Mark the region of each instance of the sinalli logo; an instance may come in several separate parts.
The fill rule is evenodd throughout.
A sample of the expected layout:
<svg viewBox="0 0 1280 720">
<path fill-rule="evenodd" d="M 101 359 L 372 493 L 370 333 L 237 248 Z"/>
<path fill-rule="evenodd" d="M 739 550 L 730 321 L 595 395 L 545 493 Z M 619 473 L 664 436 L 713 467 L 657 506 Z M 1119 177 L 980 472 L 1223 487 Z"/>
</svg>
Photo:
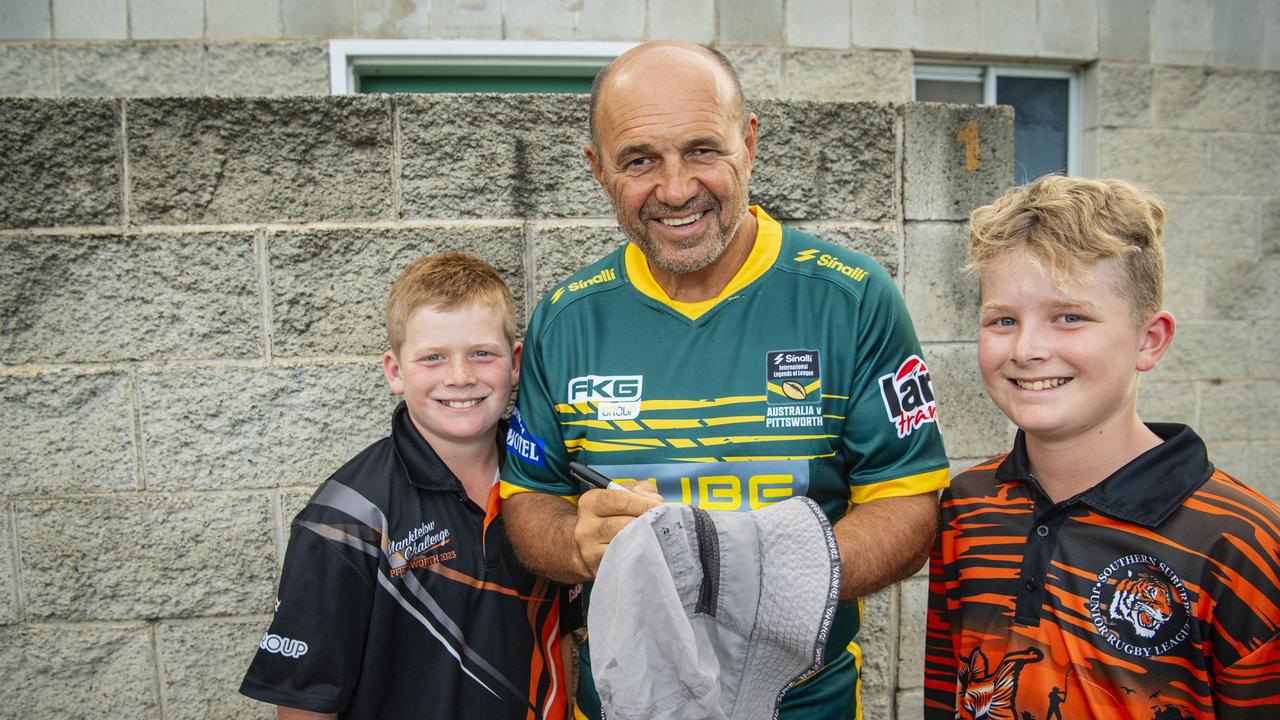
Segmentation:
<svg viewBox="0 0 1280 720">
<path fill-rule="evenodd" d="M 906 437 L 923 424 L 936 422 L 936 404 L 928 370 L 923 360 L 918 355 L 912 355 L 902 363 L 896 372 L 884 375 L 879 380 L 882 397 L 890 420 L 895 424 L 899 438 Z"/>
<path fill-rule="evenodd" d="M 816 266 L 828 268 L 859 282 L 866 278 L 867 272 L 860 267 L 846 264 L 830 254 L 824 253 L 820 254 L 818 249 L 807 249 L 800 252 L 793 258 L 793 262 L 807 262 L 817 257 Z"/>
</svg>

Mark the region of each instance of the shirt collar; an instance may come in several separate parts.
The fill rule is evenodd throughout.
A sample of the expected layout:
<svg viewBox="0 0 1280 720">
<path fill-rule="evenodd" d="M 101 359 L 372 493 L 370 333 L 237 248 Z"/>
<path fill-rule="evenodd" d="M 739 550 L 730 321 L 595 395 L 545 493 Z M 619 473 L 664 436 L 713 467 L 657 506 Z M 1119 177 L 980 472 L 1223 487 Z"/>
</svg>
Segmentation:
<svg viewBox="0 0 1280 720">
<path fill-rule="evenodd" d="M 1096 485 L 1064 503 L 1082 503 L 1098 511 L 1121 520 L 1153 528 L 1159 525 L 1211 476 L 1213 470 L 1203 442 L 1193 430 L 1186 425 L 1167 423 L 1146 423 L 1147 427 L 1163 440 L 1161 444 L 1140 455 Z M 995 476 L 998 481 L 1023 482 L 1043 494 L 1038 483 L 1030 473 L 1024 433 L 1020 429 L 1016 434 L 1013 449 L 996 470 Z"/>
<path fill-rule="evenodd" d="M 413 424 L 405 402 L 401 401 L 395 411 L 393 417 L 392 440 L 397 457 L 410 484 L 419 489 L 443 491 L 461 489 L 461 483 Z M 499 466 L 502 462 L 506 429 L 506 422 L 500 420 L 495 432 L 499 453 Z"/>
</svg>

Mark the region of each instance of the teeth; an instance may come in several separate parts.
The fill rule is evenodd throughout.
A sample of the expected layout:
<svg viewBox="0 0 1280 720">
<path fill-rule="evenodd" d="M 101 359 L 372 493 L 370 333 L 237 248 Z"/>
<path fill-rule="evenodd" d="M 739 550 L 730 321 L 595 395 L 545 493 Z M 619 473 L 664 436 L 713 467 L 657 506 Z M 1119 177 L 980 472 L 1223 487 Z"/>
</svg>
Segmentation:
<svg viewBox="0 0 1280 720">
<path fill-rule="evenodd" d="M 1016 384 L 1022 389 L 1036 391 L 1054 388 L 1069 382 L 1070 378 L 1053 378 L 1046 380 L 1039 380 L 1031 382 L 1020 380 L 1015 380 Z"/>
<path fill-rule="evenodd" d="M 448 407 L 458 409 L 464 409 L 472 407 L 480 403 L 481 399 L 474 399 L 470 400 L 459 400 L 455 401 L 451 400 L 442 400 L 441 402 Z"/>
<path fill-rule="evenodd" d="M 674 218 L 660 218 L 659 221 L 665 225 L 673 227 L 677 227 L 691 224 L 697 221 L 706 213 L 704 212 L 700 212 L 685 218 L 676 219 Z"/>
</svg>

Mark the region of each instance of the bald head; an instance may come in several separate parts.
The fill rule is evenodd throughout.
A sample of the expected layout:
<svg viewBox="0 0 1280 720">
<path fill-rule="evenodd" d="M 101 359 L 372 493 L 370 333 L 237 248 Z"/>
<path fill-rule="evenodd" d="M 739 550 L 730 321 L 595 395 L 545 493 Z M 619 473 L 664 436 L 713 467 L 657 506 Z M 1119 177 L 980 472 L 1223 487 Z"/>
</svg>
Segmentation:
<svg viewBox="0 0 1280 720">
<path fill-rule="evenodd" d="M 589 109 L 589 125 L 591 146 L 598 149 L 598 115 L 614 92 L 634 83 L 659 82 L 676 74 L 689 73 L 703 74 L 715 78 L 720 96 L 727 105 L 726 110 L 739 116 L 744 127 L 750 117 L 746 110 L 739 78 L 727 58 L 717 50 L 691 43 L 676 41 L 652 41 L 628 50 L 603 68 L 593 80 Z"/>
</svg>

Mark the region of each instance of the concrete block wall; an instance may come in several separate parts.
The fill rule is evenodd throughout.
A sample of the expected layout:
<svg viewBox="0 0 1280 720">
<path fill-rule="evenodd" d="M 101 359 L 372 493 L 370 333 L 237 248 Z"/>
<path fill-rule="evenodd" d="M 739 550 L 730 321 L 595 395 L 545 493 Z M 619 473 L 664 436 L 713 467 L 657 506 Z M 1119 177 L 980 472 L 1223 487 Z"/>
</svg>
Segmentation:
<svg viewBox="0 0 1280 720">
<path fill-rule="evenodd" d="M 584 160 L 585 96 L 347 96 L 337 98 L 0 99 L 0 124 L 14 130 L 0 139 L 0 468 L 0 684 L 3 717 L 267 718 L 272 710 L 234 692 L 267 622 L 290 520 L 329 472 L 386 431 L 393 400 L 381 377 L 382 303 L 395 274 L 415 256 L 456 247 L 486 258 L 504 272 L 526 318 L 534 300 L 563 276 L 623 241 Z M 937 385 L 949 446 L 960 464 L 1003 446 L 1008 426 L 979 390 L 968 323 L 976 300 L 972 283 L 952 286 L 967 211 L 1010 180 L 1012 117 L 1007 108 L 775 101 L 756 102 L 762 135 L 751 195 L 777 217 L 878 258 L 896 277 L 914 308 Z M 892 717 L 901 696 L 919 689 L 920 619 L 896 586 L 867 600 L 867 717 Z M 969 169 L 957 132 L 976 127 L 982 143 L 978 167 Z"/>
</svg>

